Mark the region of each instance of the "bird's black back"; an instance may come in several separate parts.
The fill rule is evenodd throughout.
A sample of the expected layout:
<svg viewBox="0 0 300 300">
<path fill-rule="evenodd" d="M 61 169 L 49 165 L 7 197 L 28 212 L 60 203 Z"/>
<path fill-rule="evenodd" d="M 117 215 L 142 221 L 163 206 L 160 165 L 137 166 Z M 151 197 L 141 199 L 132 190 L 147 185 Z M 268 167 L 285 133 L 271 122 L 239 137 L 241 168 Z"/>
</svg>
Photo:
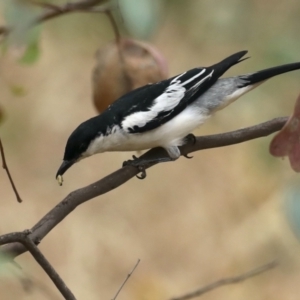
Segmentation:
<svg viewBox="0 0 300 300">
<path fill-rule="evenodd" d="M 184 110 L 188 105 L 192 103 L 202 94 L 208 89 L 232 66 L 242 61 L 241 59 L 248 51 L 241 51 L 208 68 L 194 68 L 182 74 L 178 80 L 183 83 L 189 80 L 204 70 L 205 72 L 199 77 L 185 84 L 186 92 L 176 107 L 171 110 L 163 110 L 157 114 L 157 116 L 143 126 L 139 126 L 137 125 L 127 130 L 131 133 L 140 133 L 154 129 L 167 122 Z M 132 91 L 126 94 L 117 100 L 106 110 L 94 120 L 90 119 L 91 122 L 98 125 L 99 131 L 103 133 L 107 129 L 103 127 L 110 127 L 116 124 L 121 124 L 124 119 L 134 113 L 138 112 L 149 111 L 154 102 L 154 100 L 165 92 L 174 78 L 180 76 L 178 75 L 169 79 L 153 84 L 149 84 Z M 213 70 L 212 76 L 195 88 L 193 88 L 199 81 L 212 72 Z"/>
</svg>

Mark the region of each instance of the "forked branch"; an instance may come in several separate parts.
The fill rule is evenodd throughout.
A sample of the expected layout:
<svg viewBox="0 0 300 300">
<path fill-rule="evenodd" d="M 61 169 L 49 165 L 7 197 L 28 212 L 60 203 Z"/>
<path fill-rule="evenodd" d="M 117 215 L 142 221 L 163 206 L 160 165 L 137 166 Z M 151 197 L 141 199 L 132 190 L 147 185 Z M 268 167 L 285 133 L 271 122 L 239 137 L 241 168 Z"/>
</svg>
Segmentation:
<svg viewBox="0 0 300 300">
<path fill-rule="evenodd" d="M 31 231 L 26 230 L 23 232 L 16 232 L 7 234 L 0 236 L 0 245 L 16 242 L 21 243 L 24 247 L 26 249 L 31 253 L 34 258 L 44 270 L 64 297 L 65 299 L 70 300 L 76 300 L 75 296 L 72 293 L 60 277 L 59 275 L 51 265 L 35 244 L 31 239 L 29 235 Z"/>
</svg>

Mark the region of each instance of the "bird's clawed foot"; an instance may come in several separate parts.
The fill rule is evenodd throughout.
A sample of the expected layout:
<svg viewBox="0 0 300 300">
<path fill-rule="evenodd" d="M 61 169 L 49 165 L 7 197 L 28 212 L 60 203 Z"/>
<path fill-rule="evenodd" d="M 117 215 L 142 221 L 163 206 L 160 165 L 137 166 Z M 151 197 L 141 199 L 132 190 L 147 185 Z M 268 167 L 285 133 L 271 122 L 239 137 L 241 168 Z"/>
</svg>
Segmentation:
<svg viewBox="0 0 300 300">
<path fill-rule="evenodd" d="M 191 142 L 194 146 L 196 142 L 196 138 L 194 134 L 188 134 L 185 138 L 186 142 L 188 143 Z"/>
<path fill-rule="evenodd" d="M 140 171 L 141 175 L 137 175 L 135 176 L 139 179 L 145 179 L 147 175 L 146 172 L 145 167 L 145 163 L 139 160 L 139 158 L 134 155 L 131 157 L 133 158 L 132 160 L 128 160 L 124 162 L 123 163 L 123 167 L 128 166 L 132 166 L 136 167 Z"/>
<path fill-rule="evenodd" d="M 187 143 L 191 142 L 194 146 L 196 142 L 196 138 L 194 134 L 188 134 L 185 138 L 185 139 Z M 190 156 L 187 154 L 183 154 L 184 157 L 188 159 L 194 158 L 192 157 L 194 156 Z"/>
<path fill-rule="evenodd" d="M 137 175 L 135 176 L 139 179 L 145 179 L 147 175 L 146 172 L 146 168 L 147 168 L 153 164 L 158 163 L 171 161 L 172 159 L 168 157 L 164 158 L 159 158 L 147 159 L 139 158 L 134 155 L 132 160 L 128 160 L 124 162 L 123 163 L 123 167 L 128 166 L 132 166 L 138 168 L 138 169 L 141 174 L 142 175 Z"/>
<path fill-rule="evenodd" d="M 188 159 L 192 159 L 193 157 L 194 156 L 190 156 L 187 154 L 183 154 L 184 157 Z"/>
</svg>

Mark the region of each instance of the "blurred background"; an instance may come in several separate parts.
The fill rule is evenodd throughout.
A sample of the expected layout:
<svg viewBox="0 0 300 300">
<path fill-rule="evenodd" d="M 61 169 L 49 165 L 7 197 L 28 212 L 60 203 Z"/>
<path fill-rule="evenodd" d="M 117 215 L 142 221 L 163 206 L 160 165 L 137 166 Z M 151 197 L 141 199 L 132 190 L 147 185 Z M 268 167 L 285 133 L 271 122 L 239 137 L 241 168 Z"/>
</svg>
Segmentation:
<svg viewBox="0 0 300 300">
<path fill-rule="evenodd" d="M 173 163 L 161 164 L 150 169 L 146 180 L 133 179 L 117 189 L 80 206 L 47 235 L 39 247 L 78 299 L 112 299 L 128 273 L 140 258 L 140 264 L 117 299 L 161 300 L 181 295 L 218 279 L 239 274 L 273 260 L 279 260 L 279 267 L 242 283 L 224 287 L 204 295 L 202 299 L 256 299 L 300 299 L 300 245 L 298 241 L 300 212 L 299 201 L 300 197 L 299 176 L 290 167 L 288 159 L 277 159 L 269 155 L 271 136 L 233 146 L 196 152 L 192 161 L 182 158 Z M 79 123 L 97 114 L 93 101 L 92 74 L 96 62 L 95 53 L 115 39 L 111 24 L 105 14 L 72 13 L 49 21 L 36 29 L 29 56 L 24 58 L 24 40 L 15 36 L 5 43 L 0 60 L 0 134 L 12 176 L 24 201 L 18 205 L 4 170 L 0 172 L 0 193 L 1 203 L 0 234 L 31 228 L 36 222 L 71 191 L 89 184 L 115 171 L 133 153 L 106 153 L 92 157 L 77 164 L 66 173 L 64 185 L 59 187 L 54 176 L 61 162 L 67 138 Z M 300 61 L 300 2 L 296 0 L 279 1 L 203 0 L 164 0 L 158 1 L 118 0 L 122 13 L 117 8 L 114 12 L 122 36 L 146 41 L 156 47 L 168 62 L 168 77 L 194 67 L 210 65 L 235 52 L 247 49 L 251 58 L 229 70 L 226 75 L 238 75 L 281 64 Z M 276 117 L 290 115 L 299 92 L 300 72 L 296 71 L 272 79 L 211 118 L 194 134 L 201 135 L 220 133 L 253 125 Z M 16 274 L 10 269 L 4 269 L 0 275 L 0 299 L 61 299 L 60 295 L 45 273 L 27 252 L 16 259 L 25 272 Z M 2 24 L 8 24 L 10 20 L 24 22 L 25 12 L 13 1 L 3 1 L 0 6 Z M 25 291 L 19 279 L 28 276 L 33 280 L 33 286 Z M 40 8 L 28 13 L 28 20 L 42 13 Z M 63 6 L 64 1 L 51 2 Z"/>
</svg>

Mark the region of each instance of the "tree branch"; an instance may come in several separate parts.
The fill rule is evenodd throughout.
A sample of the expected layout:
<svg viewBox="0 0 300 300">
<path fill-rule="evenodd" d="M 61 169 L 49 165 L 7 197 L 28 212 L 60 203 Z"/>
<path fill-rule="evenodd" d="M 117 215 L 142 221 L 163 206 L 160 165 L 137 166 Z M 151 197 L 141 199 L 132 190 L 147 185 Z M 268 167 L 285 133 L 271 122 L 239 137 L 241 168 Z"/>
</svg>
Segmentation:
<svg viewBox="0 0 300 300">
<path fill-rule="evenodd" d="M 57 6 L 49 4 L 44 3 L 40 3 L 45 7 L 47 5 L 49 9 L 51 5 L 51 10 L 43 14 L 36 19 L 33 24 L 38 24 L 46 21 L 60 16 L 66 14 L 74 12 L 91 12 L 91 9 L 101 4 L 105 0 L 85 0 L 81 1 L 68 3 L 63 6 Z M 97 10 L 97 12 L 106 12 L 107 8 L 106 7 L 102 9 L 104 10 Z"/>
<path fill-rule="evenodd" d="M 32 255 L 35 259 L 48 275 L 58 289 L 64 297 L 68 300 L 77 300 L 72 293 L 63 281 L 58 274 L 45 257 L 41 252 L 36 245 L 31 239 L 28 235 L 32 232 L 28 230 L 23 232 L 16 232 L 7 234 L 0 236 L 0 245 L 4 245 L 4 244 L 17 242 L 22 244 Z"/>
<path fill-rule="evenodd" d="M 102 195 L 120 186 L 132 178 L 139 173 L 138 169 L 132 166 L 126 166 L 114 172 L 98 181 L 87 186 L 76 190 L 72 192 L 52 209 L 32 228 L 30 236 L 31 240 L 37 244 L 58 224 L 79 205 L 98 196 Z M 182 155 L 201 150 L 211 148 L 227 146 L 266 136 L 271 134 L 281 129 L 288 119 L 286 116 L 282 118 L 278 118 L 250 127 L 226 133 L 197 137 L 196 142 L 187 144 L 181 147 L 181 151 Z M 2 247 L 2 251 L 15 257 L 25 252 L 26 248 L 18 242 Z M 141 158 L 152 159 L 167 157 L 167 153 L 161 148 L 154 148 L 145 153 Z M 156 164 L 157 163 L 153 163 L 146 166 L 146 169 Z"/>
<path fill-rule="evenodd" d="M 109 10 L 108 6 L 100 7 L 96 9 L 101 3 L 106 1 L 104 0 L 85 0 L 74 2 L 69 2 L 62 6 L 58 6 L 51 3 L 41 2 L 32 0 L 32 5 L 43 7 L 46 11 L 39 16 L 34 20 L 32 24 L 33 26 L 42 23 L 46 21 L 66 14 L 74 12 L 91 12 L 104 13 Z M 14 29 L 9 26 L 0 26 L 0 35 L 5 37 Z"/>
<path fill-rule="evenodd" d="M 184 295 L 179 297 L 173 298 L 170 300 L 188 300 L 197 297 L 201 296 L 206 293 L 218 288 L 222 286 L 239 283 L 246 280 L 250 278 L 258 275 L 271 269 L 275 268 L 275 267 L 279 264 L 275 261 L 269 263 L 242 274 L 234 277 L 225 278 L 212 283 L 205 286 L 193 292 Z"/>
<path fill-rule="evenodd" d="M 0 150 L 2 161 L 2 168 L 5 169 L 6 172 L 12 187 L 15 194 L 18 202 L 21 203 L 22 201 L 21 197 L 20 197 L 18 192 L 16 188 L 12 178 L 6 162 L 4 151 L 4 150 L 1 139 L 0 137 Z"/>
<path fill-rule="evenodd" d="M 125 279 L 118 290 L 116 294 L 112 300 L 116 300 L 116 299 L 118 296 L 120 292 L 124 286 L 135 270 L 140 262 L 140 259 L 138 259 L 135 265 L 131 271 L 132 272 L 128 273 Z"/>
</svg>

